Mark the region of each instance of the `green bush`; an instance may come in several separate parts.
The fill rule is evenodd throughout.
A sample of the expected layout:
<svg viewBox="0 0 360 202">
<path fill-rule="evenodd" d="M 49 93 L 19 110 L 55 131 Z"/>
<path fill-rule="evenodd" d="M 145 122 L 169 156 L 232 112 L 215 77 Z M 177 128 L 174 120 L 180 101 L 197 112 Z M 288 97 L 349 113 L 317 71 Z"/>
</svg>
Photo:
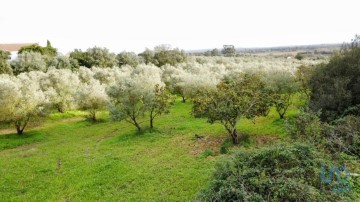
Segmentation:
<svg viewBox="0 0 360 202">
<path fill-rule="evenodd" d="M 322 184 L 320 173 L 322 164 L 330 165 L 312 146 L 297 143 L 292 145 L 278 144 L 256 150 L 241 150 L 233 157 L 217 164 L 216 171 L 213 179 L 208 188 L 201 191 L 197 196 L 196 201 L 339 201 L 349 198 L 349 193 L 338 194 L 331 189 L 331 185 Z"/>
<path fill-rule="evenodd" d="M 228 138 L 224 140 L 220 147 L 220 153 L 222 154 L 226 154 L 228 153 L 230 149 L 233 145 L 231 141 L 232 140 Z"/>
<path fill-rule="evenodd" d="M 337 120 L 331 125 L 326 125 L 325 129 L 323 133 L 323 137 L 325 140 L 325 145 L 333 154 L 337 154 L 343 152 L 347 154 L 355 156 L 360 159 L 360 118 L 353 116 L 347 116 Z"/>
<path fill-rule="evenodd" d="M 204 151 L 201 155 L 203 158 L 207 158 L 209 156 L 215 156 L 215 152 L 212 150 L 208 149 Z"/>
<path fill-rule="evenodd" d="M 332 56 L 328 64 L 323 64 L 316 68 L 313 74 L 312 74 L 309 82 L 312 94 L 309 104 L 310 108 L 315 111 L 322 111 L 320 118 L 324 121 L 330 122 L 342 117 L 343 114 L 349 111 L 358 112 L 358 110 L 354 109 L 348 109 L 360 104 L 360 36 L 356 36 L 356 37 L 351 44 L 344 45 L 340 52 Z"/>
</svg>

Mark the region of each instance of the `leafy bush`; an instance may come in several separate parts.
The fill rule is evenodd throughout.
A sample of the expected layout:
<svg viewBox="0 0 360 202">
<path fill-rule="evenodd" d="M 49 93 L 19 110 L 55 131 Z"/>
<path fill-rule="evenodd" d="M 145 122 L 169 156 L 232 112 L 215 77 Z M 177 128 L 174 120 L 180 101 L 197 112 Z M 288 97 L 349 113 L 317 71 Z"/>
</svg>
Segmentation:
<svg viewBox="0 0 360 202">
<path fill-rule="evenodd" d="M 217 164 L 216 170 L 213 181 L 210 183 L 209 187 L 201 191 L 196 198 L 197 201 L 339 201 L 349 197 L 348 192 L 341 195 L 331 190 L 331 186 L 322 184 L 320 176 L 321 164 L 327 164 L 326 160 L 323 160 L 321 155 L 309 145 L 301 144 L 298 143 L 293 145 L 277 144 L 272 146 L 251 151 L 247 150 L 240 150 L 234 157 Z"/>
<path fill-rule="evenodd" d="M 204 151 L 201 155 L 203 158 L 207 158 L 209 156 L 215 156 L 215 152 L 212 150 L 208 149 Z"/>
<path fill-rule="evenodd" d="M 286 124 L 286 128 L 291 137 L 294 139 L 310 140 L 311 142 L 315 142 L 320 138 L 323 128 L 322 122 L 320 120 L 317 113 L 311 112 L 312 111 L 307 112 L 303 111 L 290 120 L 287 120 Z"/>
<path fill-rule="evenodd" d="M 312 143 L 320 148 L 324 148 L 328 151 L 332 153 L 334 157 L 338 158 L 340 153 L 344 152 L 344 153 L 355 156 L 359 158 L 360 156 L 360 118 L 353 116 L 347 116 L 343 118 L 336 120 L 330 124 L 321 122 L 318 114 L 311 112 L 302 112 L 294 117 L 292 120 L 288 120 L 286 125 L 288 132 L 293 139 L 303 140 Z"/>
<path fill-rule="evenodd" d="M 341 152 L 359 157 L 360 157 L 360 117 L 348 116 L 341 119 L 335 121 L 333 125 L 328 125 L 324 131 L 323 136 L 325 140 L 325 145 L 332 153 L 337 154 Z"/>
<path fill-rule="evenodd" d="M 310 108 L 315 111 L 321 110 L 322 113 L 320 117 L 324 121 L 329 122 L 341 117 L 342 114 L 349 108 L 360 104 L 360 50 L 360 36 L 356 36 L 352 43 L 343 47 L 341 51 L 333 56 L 328 64 L 320 65 L 313 74 L 310 80 L 310 84 L 312 93 L 310 101 Z"/>
<path fill-rule="evenodd" d="M 227 154 L 232 146 L 233 145 L 230 139 L 228 138 L 224 140 L 220 147 L 220 153 L 223 154 Z"/>
</svg>

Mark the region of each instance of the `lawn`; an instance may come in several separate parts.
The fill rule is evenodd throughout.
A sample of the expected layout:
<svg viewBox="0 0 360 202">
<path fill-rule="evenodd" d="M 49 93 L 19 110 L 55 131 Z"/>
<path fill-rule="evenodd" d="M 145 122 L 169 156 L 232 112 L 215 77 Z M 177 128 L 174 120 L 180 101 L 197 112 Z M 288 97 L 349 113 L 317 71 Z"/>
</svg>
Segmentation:
<svg viewBox="0 0 360 202">
<path fill-rule="evenodd" d="M 198 191 L 206 186 L 214 170 L 214 163 L 224 155 L 219 153 L 220 144 L 227 138 L 224 128 L 218 124 L 210 125 L 203 119 L 195 119 L 191 117 L 191 103 L 182 103 L 178 99 L 171 110 L 170 114 L 164 115 L 155 120 L 155 129 L 151 130 L 145 128 L 149 125 L 146 117 L 142 121 L 142 125 L 145 129 L 143 133 L 138 133 L 133 126 L 125 122 L 111 122 L 106 111 L 99 114 L 101 121 L 94 124 L 85 120 L 82 112 L 71 112 L 63 114 L 54 113 L 40 124 L 29 128 L 22 137 L 15 134 L 0 134 L 0 201 L 94 201 L 98 200 L 109 201 L 187 201 L 192 200 Z M 249 134 L 249 145 L 265 144 L 268 140 L 281 138 L 285 135 L 284 122 L 278 119 L 278 115 L 272 110 L 268 117 L 257 118 L 253 121 L 247 120 L 241 120 L 238 127 L 241 134 Z M 293 115 L 297 112 L 296 108 L 291 108 L 289 114 Z M 205 154 L 212 150 L 216 155 L 210 156 Z M 199 139 L 195 135 L 204 137 Z"/>
</svg>

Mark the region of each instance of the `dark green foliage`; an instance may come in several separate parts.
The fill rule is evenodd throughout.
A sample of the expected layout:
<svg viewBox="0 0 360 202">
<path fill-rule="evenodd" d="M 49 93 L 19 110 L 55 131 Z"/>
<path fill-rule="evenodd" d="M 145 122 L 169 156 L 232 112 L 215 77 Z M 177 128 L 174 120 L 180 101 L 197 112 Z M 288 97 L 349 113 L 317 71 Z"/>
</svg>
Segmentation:
<svg viewBox="0 0 360 202">
<path fill-rule="evenodd" d="M 80 66 L 84 66 L 89 68 L 94 67 L 114 67 L 116 63 L 115 54 L 110 52 L 107 48 L 93 47 L 94 48 L 90 48 L 85 52 L 79 49 L 75 49 L 74 51 L 70 53 L 70 58 L 77 60 L 78 65 Z"/>
<path fill-rule="evenodd" d="M 231 139 L 225 139 L 221 145 L 220 148 L 220 153 L 223 154 L 227 154 L 232 146 L 232 144 Z"/>
<path fill-rule="evenodd" d="M 18 52 L 20 54 L 24 53 L 25 52 L 36 52 L 42 54 L 40 55 L 45 55 L 51 57 L 49 58 L 56 56 L 57 54 L 57 49 L 53 47 L 52 46 L 49 40 L 47 40 L 47 46 L 45 47 L 41 47 L 40 45 L 36 44 L 34 44 L 27 46 L 22 47 Z"/>
<path fill-rule="evenodd" d="M 146 50 L 142 53 L 140 55 L 143 59 L 146 64 L 152 63 L 153 64 L 159 67 L 160 67 L 166 64 L 175 65 L 179 63 L 185 62 L 188 56 L 187 55 L 183 50 L 176 49 L 172 49 L 168 47 L 163 45 L 164 46 L 159 46 L 155 48 L 155 52 L 148 49 Z"/>
<path fill-rule="evenodd" d="M 89 57 L 87 53 L 82 51 L 81 49 L 76 49 L 70 53 L 70 58 L 71 58 L 77 61 L 77 65 L 80 66 L 82 66 L 90 68 L 91 66 L 89 59 Z"/>
<path fill-rule="evenodd" d="M 315 111 L 321 110 L 322 113 L 320 117 L 324 121 L 332 121 L 342 116 L 349 108 L 360 104 L 360 37 L 356 36 L 352 43 L 343 47 L 341 51 L 333 56 L 328 64 L 320 65 L 315 71 L 310 80 L 310 84 L 312 93 L 309 107 Z"/>
<path fill-rule="evenodd" d="M 12 70 L 9 62 L 10 54 L 10 52 L 6 51 L 0 50 L 0 74 L 12 74 Z"/>
<path fill-rule="evenodd" d="M 43 55 L 44 53 L 43 47 L 39 46 L 41 45 L 36 44 L 32 44 L 32 45 L 22 47 L 18 52 L 18 54 L 21 54 L 25 52 L 35 52 L 39 53 Z"/>
<path fill-rule="evenodd" d="M 304 57 L 302 53 L 298 53 L 295 55 L 295 59 L 302 60 Z"/>
<path fill-rule="evenodd" d="M 209 156 L 215 156 L 215 152 L 212 150 L 206 149 L 208 150 L 206 150 L 200 155 L 204 158 L 207 158 Z"/>
<path fill-rule="evenodd" d="M 339 201 L 347 197 L 346 193 L 342 195 L 332 191 L 330 185 L 322 184 L 320 176 L 321 164 L 329 165 L 328 161 L 324 160 L 320 154 L 309 145 L 301 144 L 288 145 L 284 144 L 277 144 L 275 145 L 255 150 L 241 150 L 233 157 L 217 164 L 216 170 L 214 178 L 207 189 L 201 191 L 198 195 L 196 201 L 293 201 L 307 201 L 311 202 L 318 201 Z"/>
</svg>

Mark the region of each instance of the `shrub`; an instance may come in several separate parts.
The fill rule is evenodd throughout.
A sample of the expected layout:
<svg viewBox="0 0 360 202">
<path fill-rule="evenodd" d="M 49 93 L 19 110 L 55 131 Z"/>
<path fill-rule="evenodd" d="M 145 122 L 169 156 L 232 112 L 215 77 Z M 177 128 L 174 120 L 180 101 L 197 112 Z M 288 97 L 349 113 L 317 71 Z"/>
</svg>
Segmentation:
<svg viewBox="0 0 360 202">
<path fill-rule="evenodd" d="M 230 139 L 228 138 L 224 140 L 220 147 L 220 153 L 223 154 L 227 154 L 232 146 L 233 145 Z"/>
<path fill-rule="evenodd" d="M 330 185 L 322 184 L 320 175 L 321 163 L 327 164 L 326 160 L 321 159 L 322 156 L 310 146 L 298 143 L 293 145 L 279 144 L 264 148 L 252 151 L 246 150 L 241 150 L 233 157 L 217 164 L 216 170 L 213 179 L 208 188 L 201 191 L 197 196 L 196 201 L 338 201 L 349 197 L 348 193 L 340 195 L 332 191 Z"/>
<path fill-rule="evenodd" d="M 208 149 L 204 151 L 201 155 L 203 158 L 207 158 L 209 156 L 215 156 L 215 152 L 212 150 Z"/>
<path fill-rule="evenodd" d="M 342 114 L 349 108 L 360 104 L 360 50 L 360 36 L 357 36 L 351 44 L 344 46 L 338 54 L 333 55 L 329 63 L 321 65 L 314 72 L 310 80 L 310 84 L 312 93 L 310 101 L 310 108 L 315 111 L 321 110 L 322 113 L 320 117 L 324 121 L 329 122 L 341 117 Z"/>
</svg>

